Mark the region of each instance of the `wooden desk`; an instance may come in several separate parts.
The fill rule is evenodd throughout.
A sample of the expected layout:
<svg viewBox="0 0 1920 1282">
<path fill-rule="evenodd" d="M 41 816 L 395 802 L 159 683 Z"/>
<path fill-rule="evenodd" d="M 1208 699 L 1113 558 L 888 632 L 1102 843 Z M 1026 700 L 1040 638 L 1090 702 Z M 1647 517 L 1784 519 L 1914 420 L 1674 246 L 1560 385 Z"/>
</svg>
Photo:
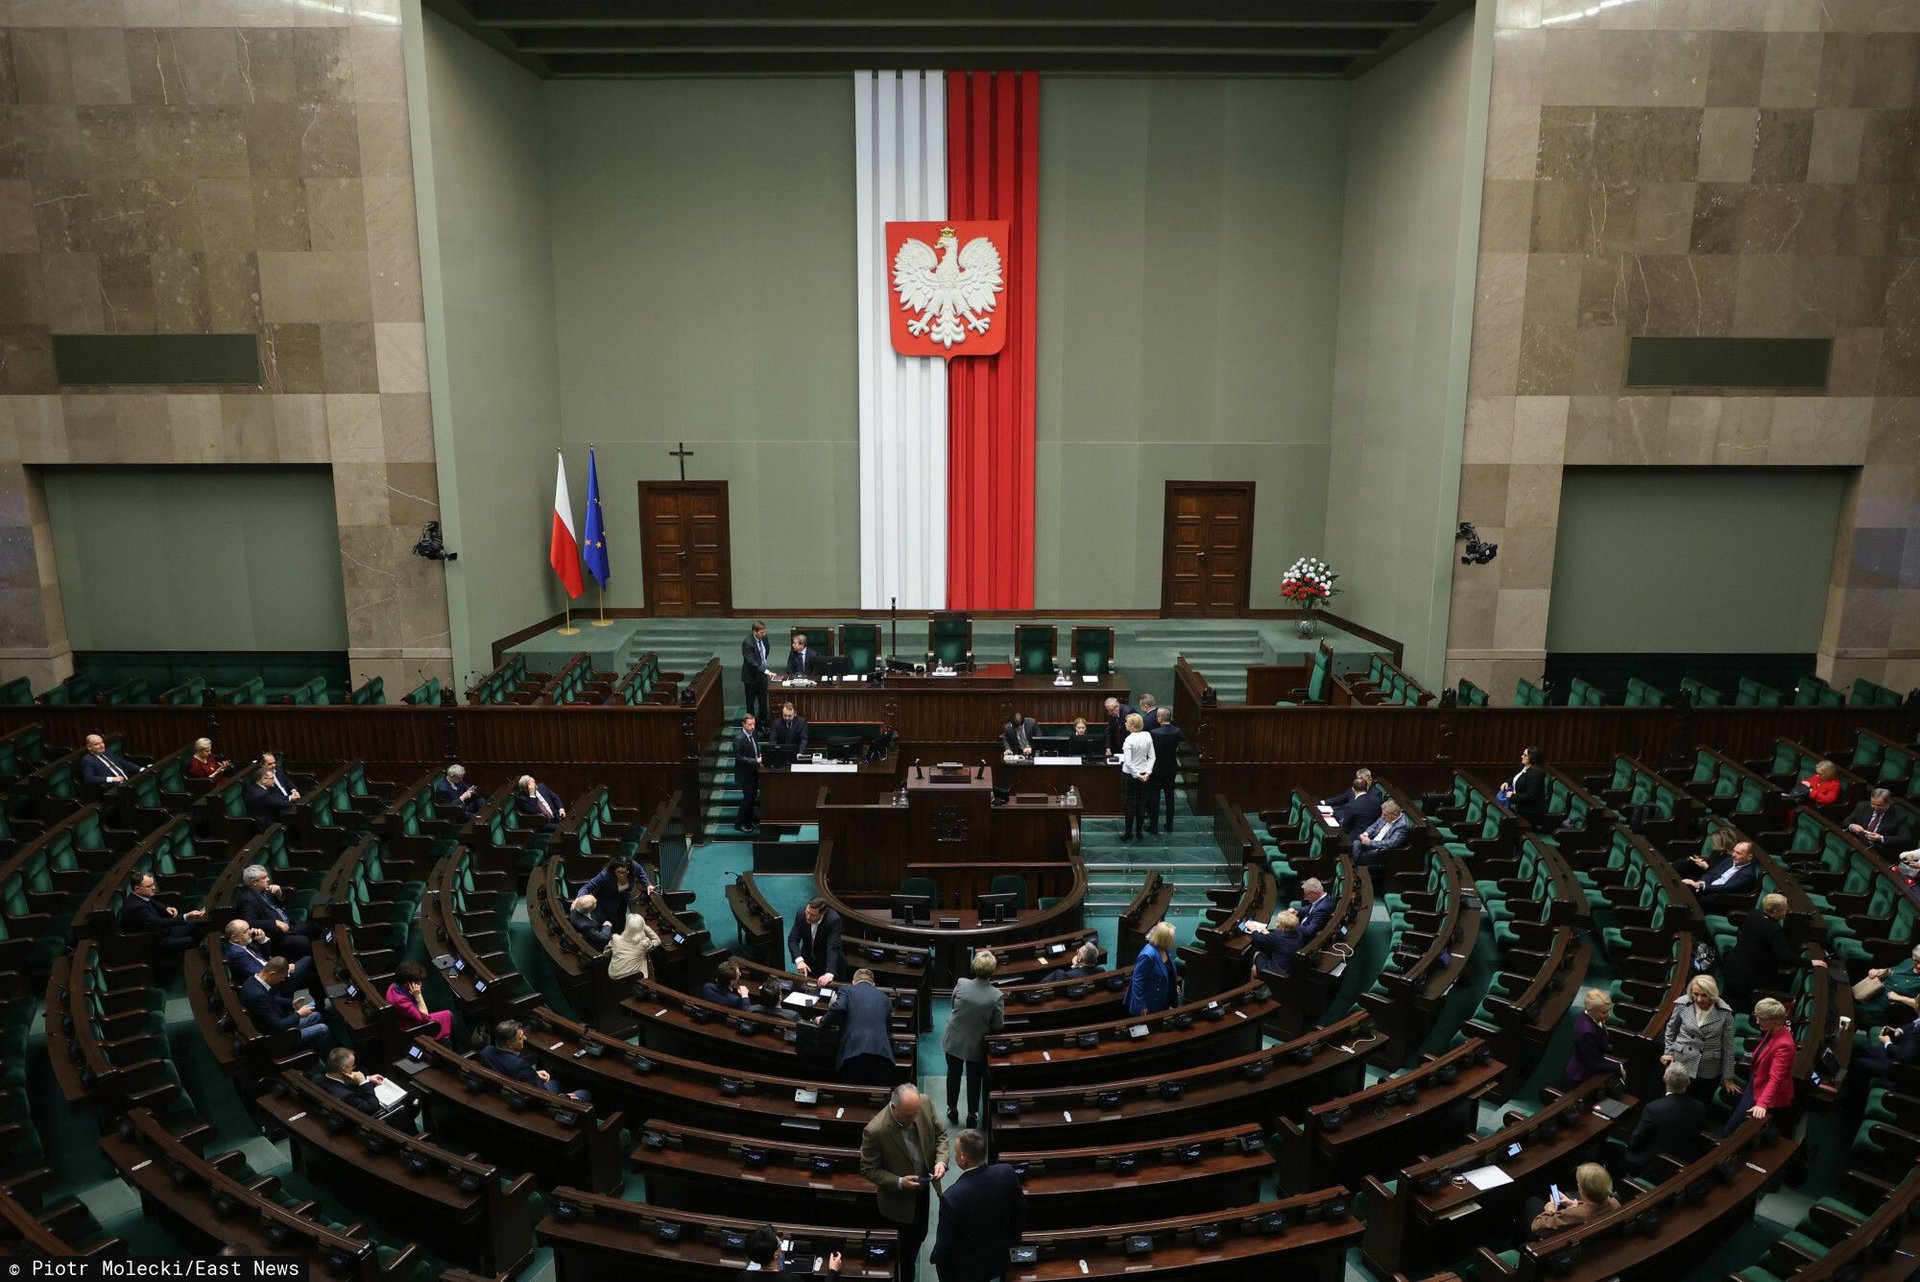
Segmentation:
<svg viewBox="0 0 1920 1282">
<path fill-rule="evenodd" d="M 1233 1207 L 1219 1212 L 1147 1221 L 1024 1233 L 1021 1244 L 1036 1247 L 1041 1255 L 1035 1264 L 1012 1266 L 1006 1277 L 1014 1282 L 1068 1282 L 1087 1277 L 1120 1277 L 1149 1270 L 1157 1282 L 1178 1279 L 1270 1279 L 1279 1274 L 1312 1282 L 1338 1282 L 1345 1277 L 1344 1251 L 1361 1237 L 1362 1227 L 1345 1209 L 1348 1199 L 1345 1188 L 1332 1187 L 1278 1201 Z M 1219 1240 L 1205 1247 L 1194 1243 L 1196 1229 L 1218 1228 Z M 1124 1241 L 1150 1239 L 1149 1251 L 1140 1257 L 1125 1253 Z M 1268 1216 L 1279 1216 L 1285 1227 L 1271 1235 L 1260 1228 Z M 1328 1219 L 1328 1209 L 1336 1203 L 1342 1208 L 1337 1218 Z"/>
<path fill-rule="evenodd" d="M 1171 1061 L 1215 1061 L 1254 1051 L 1260 1047 L 1262 1022 L 1276 1007 L 1264 984 L 1246 983 L 1234 990 L 1155 1014 L 1122 1017 L 1109 1023 L 995 1035 L 987 1039 L 989 1074 L 997 1089 L 1017 1090 L 1024 1086 L 1112 1080 L 1117 1070 L 1132 1076 Z"/>
<path fill-rule="evenodd" d="M 1085 717 L 1091 725 L 1105 725 L 1104 700 L 1110 696 L 1126 701 L 1130 692 L 1123 674 L 1111 673 L 1094 682 L 1077 681 L 1071 686 L 1054 686 L 1051 676 L 1015 676 L 1010 664 L 981 664 L 975 673 L 944 677 L 918 677 L 893 673 L 879 681 L 826 683 L 810 687 L 789 687 L 777 682 L 770 689 L 773 704 L 789 698 L 809 721 L 876 721 L 893 727 L 901 736 L 903 760 L 912 760 L 914 748 L 946 746 L 971 761 L 987 754 L 1016 710 L 1041 722 L 1058 723 Z"/>
<path fill-rule="evenodd" d="M 994 767 L 1002 784 L 1016 794 L 1042 792 L 1064 796 L 1070 788 L 1077 789 L 1083 813 L 1114 817 L 1124 813 L 1121 772 L 1117 764 L 1084 761 L 1039 763 L 1001 760 Z"/>
<path fill-rule="evenodd" d="M 901 754 L 897 743 L 878 761 L 866 762 L 864 749 L 872 739 L 885 732 L 885 726 L 875 722 L 857 725 L 815 722 L 809 725 L 810 751 L 846 740 L 854 730 L 853 761 L 803 763 L 779 767 L 763 766 L 759 776 L 759 812 L 763 822 L 813 822 L 820 788 L 828 785 L 841 802 L 873 804 L 886 799 L 900 787 Z M 843 750 L 828 747 L 837 757 Z M 759 731 L 766 735 L 771 721 Z M 775 702 L 774 720 L 780 716 Z"/>
<path fill-rule="evenodd" d="M 1091 1219 L 1110 1224 L 1148 1216 L 1171 1195 L 1184 1207 L 1204 1212 L 1256 1200 L 1261 1179 L 1272 1170 L 1273 1160 L 1259 1124 L 1242 1124 L 1121 1149 L 1106 1145 L 1044 1151 L 1002 1152 L 997 1159 L 1016 1167 L 1028 1197 L 1028 1225 L 1030 1229 L 1062 1228 Z"/>
<path fill-rule="evenodd" d="M 912 866 L 1012 864 L 1063 864 L 1076 840 L 1081 809 L 1060 795 L 1013 799 L 1001 805 L 992 804 L 994 777 L 991 768 L 949 784 L 917 777 L 908 769 L 903 807 L 894 793 L 877 803 L 843 802 L 830 783 L 821 789 L 815 807 L 821 851 L 830 846 L 841 852 L 835 866 L 835 890 L 841 894 L 883 896 L 897 892 L 904 877 L 917 875 Z M 1039 895 L 1060 894 L 1060 890 L 1030 892 L 1030 903 Z"/>
<path fill-rule="evenodd" d="M 874 1217 L 874 1186 L 860 1174 L 858 1149 L 741 1137 L 657 1119 L 645 1123 L 630 1163 L 645 1176 L 648 1205 L 724 1215 L 749 1203 L 763 1216 L 854 1228 L 868 1228 Z M 817 1160 L 831 1168 L 824 1172 L 814 1169 Z"/>
<path fill-rule="evenodd" d="M 536 1238 L 553 1249 L 558 1282 L 631 1282 L 635 1277 L 673 1279 L 677 1282 L 730 1282 L 747 1266 L 744 1237 L 764 1221 L 761 1217 L 734 1218 L 660 1209 L 565 1187 L 554 1189 L 550 1202 L 553 1210 L 536 1228 Z M 822 1257 L 837 1249 L 843 1252 L 842 1282 L 891 1282 L 895 1275 L 892 1257 L 897 1251 L 897 1235 L 890 1230 L 870 1233 L 777 1222 L 772 1225 L 781 1240 L 792 1241 L 794 1259 Z M 889 1258 L 884 1264 L 872 1262 L 861 1251 L 862 1242 L 887 1247 Z M 660 1232 L 663 1221 L 678 1228 L 672 1241 Z"/>
</svg>

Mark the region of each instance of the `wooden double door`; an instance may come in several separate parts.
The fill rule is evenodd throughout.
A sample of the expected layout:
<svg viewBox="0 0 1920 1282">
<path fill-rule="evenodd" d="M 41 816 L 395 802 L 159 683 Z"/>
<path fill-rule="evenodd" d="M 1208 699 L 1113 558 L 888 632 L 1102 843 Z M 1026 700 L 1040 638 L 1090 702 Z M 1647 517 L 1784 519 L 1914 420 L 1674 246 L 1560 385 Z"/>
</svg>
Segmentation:
<svg viewBox="0 0 1920 1282">
<path fill-rule="evenodd" d="M 1171 616 L 1237 616 L 1246 612 L 1249 601 L 1254 488 L 1253 482 L 1188 482 L 1168 480 L 1165 488 L 1162 613 Z"/>
<path fill-rule="evenodd" d="M 724 615 L 731 611 L 730 542 L 728 494 L 726 481 L 640 482 L 638 486 L 646 603 L 650 615 L 672 617 Z"/>
</svg>

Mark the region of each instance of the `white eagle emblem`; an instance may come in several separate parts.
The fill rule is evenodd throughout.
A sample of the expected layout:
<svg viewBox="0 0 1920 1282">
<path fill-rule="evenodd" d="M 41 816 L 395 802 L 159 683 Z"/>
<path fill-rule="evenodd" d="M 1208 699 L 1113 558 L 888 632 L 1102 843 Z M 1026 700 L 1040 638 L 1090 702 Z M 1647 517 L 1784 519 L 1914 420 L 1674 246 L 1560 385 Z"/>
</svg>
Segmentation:
<svg viewBox="0 0 1920 1282">
<path fill-rule="evenodd" d="M 925 336 L 949 349 L 965 341 L 967 329 L 983 334 L 989 329 L 997 294 L 1004 289 L 1001 254 L 987 236 L 974 237 L 962 248 L 952 227 L 945 227 L 932 248 L 919 239 L 909 238 L 898 249 L 893 266 L 893 279 L 902 310 L 920 314 L 905 327 L 914 337 Z"/>
</svg>

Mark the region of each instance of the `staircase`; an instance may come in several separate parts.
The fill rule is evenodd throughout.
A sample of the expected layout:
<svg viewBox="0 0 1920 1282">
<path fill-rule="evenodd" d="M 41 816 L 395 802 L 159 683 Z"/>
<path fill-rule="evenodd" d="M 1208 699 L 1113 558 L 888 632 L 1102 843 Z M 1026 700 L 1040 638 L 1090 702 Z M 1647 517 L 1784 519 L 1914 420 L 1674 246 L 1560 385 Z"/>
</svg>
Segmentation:
<svg viewBox="0 0 1920 1282">
<path fill-rule="evenodd" d="M 1196 915 L 1212 905 L 1209 891 L 1239 888 L 1241 871 L 1224 863 L 1210 828 L 1193 815 L 1181 797 L 1173 830 L 1132 842 L 1121 841 L 1125 821 L 1119 818 L 1085 817 L 1081 821 L 1082 849 L 1089 885 L 1085 909 L 1090 914 L 1118 913 L 1130 904 L 1148 873 L 1157 872 L 1175 889 L 1169 913 L 1177 915 Z"/>
</svg>

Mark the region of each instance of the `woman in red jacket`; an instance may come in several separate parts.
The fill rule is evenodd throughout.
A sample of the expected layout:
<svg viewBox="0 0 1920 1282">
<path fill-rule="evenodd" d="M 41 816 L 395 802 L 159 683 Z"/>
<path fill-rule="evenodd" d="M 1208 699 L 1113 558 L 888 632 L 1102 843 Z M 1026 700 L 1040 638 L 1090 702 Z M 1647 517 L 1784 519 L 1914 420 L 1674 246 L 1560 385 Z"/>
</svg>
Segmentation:
<svg viewBox="0 0 1920 1282">
<path fill-rule="evenodd" d="M 1752 1053 L 1752 1071 L 1724 1130 L 1729 1135 L 1749 1118 L 1762 1119 L 1776 1114 L 1776 1126 L 1784 1131 L 1790 1119 L 1785 1115 L 1791 1107 L 1794 1095 L 1793 1072 L 1796 1049 L 1785 1006 L 1774 998 L 1763 998 L 1754 1005 L 1753 1018 L 1761 1036 Z"/>
<path fill-rule="evenodd" d="M 1821 760 L 1815 766 L 1811 775 L 1799 781 L 1798 787 L 1788 793 L 1789 798 L 1817 806 L 1833 805 L 1841 801 L 1842 785 L 1836 764 L 1830 760 Z"/>
</svg>

